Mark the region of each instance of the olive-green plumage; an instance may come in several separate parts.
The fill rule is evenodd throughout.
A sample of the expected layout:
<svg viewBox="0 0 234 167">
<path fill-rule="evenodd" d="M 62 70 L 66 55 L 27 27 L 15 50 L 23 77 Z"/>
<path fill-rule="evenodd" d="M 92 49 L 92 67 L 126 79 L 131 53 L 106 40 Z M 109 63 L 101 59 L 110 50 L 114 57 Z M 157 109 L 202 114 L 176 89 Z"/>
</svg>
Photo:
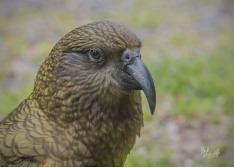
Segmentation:
<svg viewBox="0 0 234 167">
<path fill-rule="evenodd" d="M 0 167 L 17 166 L 22 167 L 26 166 L 31 167 L 39 167 L 39 162 L 43 162 L 44 167 L 123 167 L 127 156 L 135 143 L 136 136 L 140 134 L 140 130 L 143 124 L 140 89 L 143 89 L 153 112 L 155 105 L 155 95 L 151 77 L 147 70 L 147 75 L 150 81 L 150 88 L 146 86 L 148 81 L 143 83 L 139 80 L 146 75 L 134 71 L 136 65 L 139 70 L 141 66 L 144 71 L 146 69 L 140 59 L 140 53 L 141 41 L 126 27 L 117 23 L 105 21 L 88 24 L 75 29 L 66 35 L 56 44 L 47 58 L 40 68 L 36 78 L 33 92 L 16 109 L 0 122 Z M 134 63 L 139 59 L 139 69 L 136 63 Z M 154 102 L 150 105 L 150 99 Z"/>
</svg>

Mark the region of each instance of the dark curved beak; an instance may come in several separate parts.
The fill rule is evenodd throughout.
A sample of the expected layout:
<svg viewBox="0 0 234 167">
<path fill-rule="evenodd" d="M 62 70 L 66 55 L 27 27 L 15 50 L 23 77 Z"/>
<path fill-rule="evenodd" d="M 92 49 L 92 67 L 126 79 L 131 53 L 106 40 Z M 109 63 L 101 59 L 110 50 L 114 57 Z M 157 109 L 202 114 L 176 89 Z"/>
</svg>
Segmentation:
<svg viewBox="0 0 234 167">
<path fill-rule="evenodd" d="M 151 75 L 148 70 L 144 63 L 142 61 L 140 57 L 139 51 L 127 48 L 123 53 L 121 57 L 123 63 L 124 63 L 123 67 L 125 68 L 127 73 L 134 79 L 134 82 L 131 83 L 133 89 L 134 86 L 132 85 L 136 84 L 137 85 L 135 88 L 143 90 L 147 99 L 152 116 L 153 115 L 156 105 L 156 93 L 155 89 L 154 82 Z"/>
<path fill-rule="evenodd" d="M 135 57 L 134 60 L 132 60 L 131 64 L 128 64 L 127 66 L 128 72 L 138 83 L 141 87 L 141 88 L 144 92 L 148 102 L 151 113 L 153 115 L 156 105 L 156 93 L 153 79 L 147 68 L 140 58 L 141 57 Z"/>
</svg>

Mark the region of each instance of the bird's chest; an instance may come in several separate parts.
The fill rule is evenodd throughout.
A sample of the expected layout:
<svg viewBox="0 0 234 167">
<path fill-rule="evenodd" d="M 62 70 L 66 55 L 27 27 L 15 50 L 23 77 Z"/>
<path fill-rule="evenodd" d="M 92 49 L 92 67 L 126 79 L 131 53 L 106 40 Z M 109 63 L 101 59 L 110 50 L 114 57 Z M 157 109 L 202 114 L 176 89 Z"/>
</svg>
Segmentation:
<svg viewBox="0 0 234 167">
<path fill-rule="evenodd" d="M 81 121 L 76 125 L 77 127 L 73 136 L 72 152 L 73 156 L 77 157 L 81 157 L 87 161 L 91 165 L 95 165 L 104 167 L 108 166 L 109 167 L 122 167 L 125 161 L 128 154 L 132 148 L 135 142 L 136 136 L 139 131 L 141 126 L 139 122 L 133 119 L 117 120 L 107 119 L 96 121 L 95 120 L 91 121 L 85 120 Z"/>
</svg>

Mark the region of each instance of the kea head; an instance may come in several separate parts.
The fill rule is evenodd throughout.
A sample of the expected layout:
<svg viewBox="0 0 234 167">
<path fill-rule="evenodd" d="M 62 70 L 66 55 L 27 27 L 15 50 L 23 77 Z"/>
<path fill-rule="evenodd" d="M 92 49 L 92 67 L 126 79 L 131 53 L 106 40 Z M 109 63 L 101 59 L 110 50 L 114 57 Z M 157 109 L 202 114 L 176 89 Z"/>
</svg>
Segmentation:
<svg viewBox="0 0 234 167">
<path fill-rule="evenodd" d="M 142 61 L 140 52 L 141 42 L 136 35 L 125 26 L 114 22 L 105 21 L 103 22 L 96 22 L 85 25 L 75 29 L 66 35 L 55 45 L 50 54 L 39 70 L 36 80 L 34 91 L 35 94 L 46 101 L 46 97 L 62 98 L 67 100 L 67 103 L 75 103 L 76 98 L 69 98 L 78 94 L 83 94 L 84 97 L 91 96 L 95 93 L 105 94 L 108 99 L 113 101 L 119 97 L 130 93 L 136 90 L 143 90 L 148 101 L 152 115 L 154 113 L 156 102 L 156 94 L 153 80 L 148 70 Z M 89 93 L 88 95 L 84 93 L 84 90 Z M 96 100 L 105 100 L 103 99 L 93 99 Z"/>
</svg>

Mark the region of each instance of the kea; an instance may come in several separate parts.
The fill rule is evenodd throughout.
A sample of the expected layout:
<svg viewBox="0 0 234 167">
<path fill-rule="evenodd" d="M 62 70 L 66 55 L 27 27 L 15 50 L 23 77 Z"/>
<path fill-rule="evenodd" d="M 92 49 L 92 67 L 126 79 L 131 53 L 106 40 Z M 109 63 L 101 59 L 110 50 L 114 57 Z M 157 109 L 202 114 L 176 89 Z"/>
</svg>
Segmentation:
<svg viewBox="0 0 234 167">
<path fill-rule="evenodd" d="M 151 75 L 141 59 L 140 49 L 142 45 L 138 37 L 127 27 L 119 23 L 108 21 L 100 21 L 81 26 L 73 30 L 67 34 L 54 46 L 49 55 L 40 67 L 35 80 L 34 88 L 31 94 L 16 107 L 14 111 L 4 118 L 0 123 L 0 166 L 3 167 L 115 167 L 123 167 L 127 157 L 136 141 L 136 137 L 140 135 L 140 130 L 143 125 L 143 117 L 141 97 L 140 91 L 143 90 L 148 102 L 151 113 L 153 114 L 156 106 L 156 95 L 154 83 Z"/>
</svg>

